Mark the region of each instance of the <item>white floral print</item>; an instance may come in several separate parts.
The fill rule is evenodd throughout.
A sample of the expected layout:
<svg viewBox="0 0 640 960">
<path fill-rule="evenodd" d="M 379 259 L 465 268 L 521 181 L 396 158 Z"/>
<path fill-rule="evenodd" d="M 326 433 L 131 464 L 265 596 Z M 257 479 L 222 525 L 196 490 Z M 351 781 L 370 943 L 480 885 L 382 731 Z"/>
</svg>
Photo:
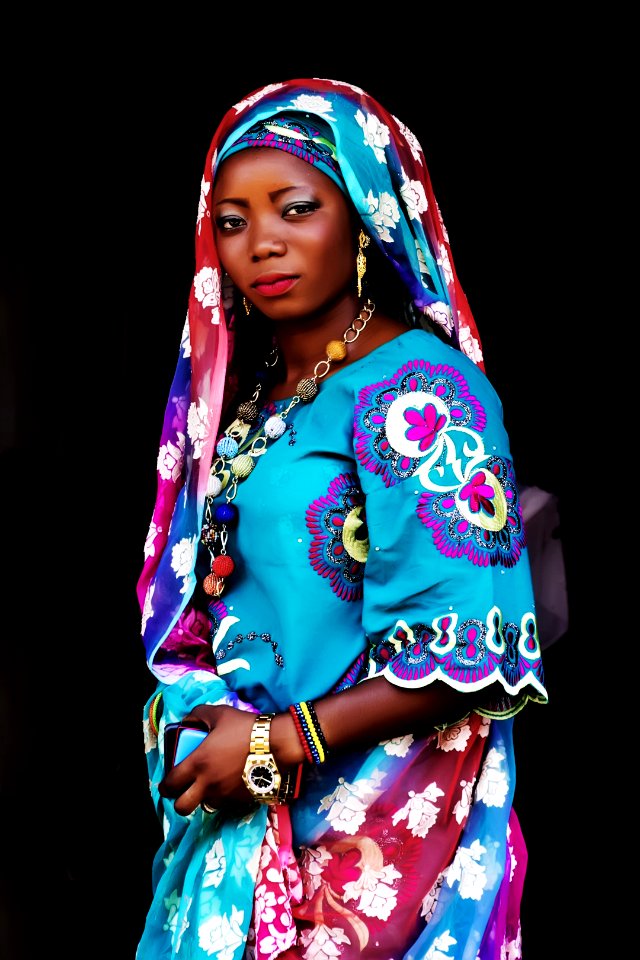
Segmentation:
<svg viewBox="0 0 640 960">
<path fill-rule="evenodd" d="M 402 134 L 405 138 L 410 149 L 413 157 L 418 163 L 423 164 L 422 153 L 422 148 L 417 138 L 409 128 L 404 123 L 394 116 L 394 118 Z"/>
<path fill-rule="evenodd" d="M 332 856 L 323 845 L 316 848 L 305 848 L 302 853 L 301 864 L 301 869 L 304 886 L 304 897 L 310 900 L 315 892 L 322 886 L 322 874 L 325 866 L 332 858 Z"/>
<path fill-rule="evenodd" d="M 170 480 L 175 483 L 179 480 L 183 466 L 186 441 L 184 433 L 177 433 L 177 444 L 170 441 L 160 447 L 157 462 L 157 470 L 162 480 Z"/>
<path fill-rule="evenodd" d="M 471 734 L 471 729 L 467 720 L 456 724 L 453 724 L 438 732 L 438 748 L 446 752 L 454 750 L 464 753 Z"/>
<path fill-rule="evenodd" d="M 435 939 L 434 942 L 425 955 L 425 960 L 452 960 L 453 955 L 449 953 L 449 948 L 457 943 L 457 940 L 451 936 L 449 929 Z"/>
<path fill-rule="evenodd" d="M 453 812 L 457 822 L 461 824 L 468 816 L 472 805 L 473 781 L 468 782 L 463 780 L 459 783 L 462 788 L 460 798 L 453 808 Z"/>
<path fill-rule="evenodd" d="M 436 261 L 442 268 L 447 286 L 453 282 L 453 273 L 450 260 L 449 252 L 447 248 L 444 244 L 440 243 L 439 247 L 440 254 Z"/>
<path fill-rule="evenodd" d="M 420 181 L 408 179 L 402 170 L 403 180 L 400 188 L 400 192 L 405 204 L 409 218 L 415 220 L 420 220 L 420 214 L 424 212 L 428 209 L 428 203 L 423 184 Z"/>
<path fill-rule="evenodd" d="M 381 240 L 392 243 L 394 239 L 388 229 L 394 229 L 400 218 L 400 212 L 397 201 L 394 195 L 383 192 L 376 198 L 370 190 L 365 200 L 367 204 L 369 218 Z"/>
<path fill-rule="evenodd" d="M 209 413 L 207 405 L 203 398 L 199 398 L 198 403 L 194 402 L 190 404 L 187 420 L 187 432 L 192 442 L 194 459 L 199 459 L 202 453 L 205 439 L 208 433 L 208 429 Z"/>
<path fill-rule="evenodd" d="M 335 790 L 329 795 L 323 798 L 317 812 L 329 811 L 326 818 L 331 824 L 334 830 L 353 836 L 366 819 L 366 810 L 370 803 L 380 794 L 380 782 L 385 777 L 385 773 L 375 772 L 370 779 L 360 779 L 351 784 L 341 777 Z"/>
<path fill-rule="evenodd" d="M 333 119 L 330 115 L 333 109 L 332 102 L 321 95 L 302 94 L 291 101 L 291 108 L 305 112 L 314 113 L 329 121 Z"/>
<path fill-rule="evenodd" d="M 407 755 L 414 740 L 413 734 L 408 734 L 408 735 L 396 737 L 381 743 L 386 753 L 391 756 L 404 757 Z"/>
<path fill-rule="evenodd" d="M 304 960 L 334 960 L 342 954 L 338 947 L 339 944 L 350 944 L 351 941 L 342 928 L 331 928 L 322 924 L 309 930 L 303 930 L 300 937 L 303 946 L 307 948 L 303 954 Z"/>
<path fill-rule="evenodd" d="M 485 804 L 490 807 L 503 806 L 509 789 L 506 772 L 501 769 L 505 756 L 493 747 L 487 754 L 480 775 L 476 789 L 476 800 Z"/>
<path fill-rule="evenodd" d="M 148 620 L 153 617 L 154 613 L 152 605 L 152 600 L 155 589 L 155 581 L 151 581 L 145 595 L 141 620 L 141 632 L 143 636 L 145 632 Z"/>
<path fill-rule="evenodd" d="M 244 912 L 237 910 L 234 905 L 230 916 L 226 914 L 221 915 L 212 914 L 198 929 L 199 946 L 210 955 L 215 954 L 217 960 L 232 960 L 236 950 L 244 941 L 243 927 Z"/>
<path fill-rule="evenodd" d="M 436 879 L 432 887 L 423 898 L 421 908 L 421 915 L 425 920 L 425 922 L 429 922 L 435 910 L 438 900 L 439 892 L 445 875 L 441 872 Z"/>
<path fill-rule="evenodd" d="M 472 334 L 468 326 L 462 325 L 459 331 L 459 339 L 460 345 L 464 353 L 469 356 L 477 363 L 482 360 L 483 354 L 478 340 Z"/>
<path fill-rule="evenodd" d="M 205 216 L 210 216 L 206 206 L 206 199 L 211 189 L 211 182 L 206 180 L 203 175 L 201 182 L 200 198 L 199 199 L 197 217 L 197 230 L 199 235 L 201 233 L 202 225 L 202 221 Z"/>
<path fill-rule="evenodd" d="M 362 129 L 364 134 L 364 145 L 370 147 L 379 163 L 386 163 L 386 157 L 383 149 L 390 144 L 390 137 L 389 128 L 376 117 L 372 114 L 365 115 L 360 109 L 355 114 L 356 121 Z"/>
<path fill-rule="evenodd" d="M 444 792 L 433 782 L 420 793 L 411 790 L 407 793 L 409 798 L 406 804 L 394 813 L 392 819 L 394 826 L 403 820 L 407 821 L 406 826 L 413 836 L 424 838 L 435 823 L 440 809 L 435 803 L 438 798 L 444 796 Z"/>
<path fill-rule="evenodd" d="M 201 303 L 203 307 L 211 307 L 212 311 L 211 323 L 216 324 L 220 324 L 220 276 L 217 268 L 207 267 L 203 267 L 194 278 L 194 294 L 197 300 Z"/>
<path fill-rule="evenodd" d="M 163 528 L 152 520 L 146 538 L 144 548 L 144 555 L 146 560 L 150 556 L 155 556 L 155 538 L 161 533 Z"/>
<path fill-rule="evenodd" d="M 402 874 L 389 864 L 378 870 L 365 864 L 358 880 L 347 882 L 344 886 L 344 901 L 359 899 L 356 907 L 369 917 L 377 917 L 386 921 L 397 903 L 397 891 L 390 885 L 396 880 L 401 879 Z"/>
<path fill-rule="evenodd" d="M 210 850 L 208 850 L 205 856 L 205 865 L 202 887 L 218 887 L 221 882 L 226 869 L 226 857 L 223 844 L 221 838 L 217 838 Z"/>
<path fill-rule="evenodd" d="M 236 114 L 240 113 L 248 107 L 259 101 L 270 93 L 281 89 L 284 85 L 284 83 L 278 83 L 274 84 L 270 84 L 260 89 L 260 91 L 246 98 L 234 105 L 232 109 L 236 110 Z"/>
<path fill-rule="evenodd" d="M 448 886 L 452 887 L 455 882 L 459 882 L 459 895 L 464 899 L 480 900 L 487 882 L 486 869 L 480 862 L 482 855 L 486 852 L 486 848 L 476 839 L 467 847 L 459 846 L 453 861 L 449 868 L 445 872 L 445 876 Z"/>
<path fill-rule="evenodd" d="M 186 592 L 193 570 L 197 540 L 195 535 L 192 539 L 184 538 L 172 547 L 171 556 L 171 567 L 175 571 L 177 579 L 183 577 L 183 584 L 181 588 L 182 593 Z"/>
</svg>

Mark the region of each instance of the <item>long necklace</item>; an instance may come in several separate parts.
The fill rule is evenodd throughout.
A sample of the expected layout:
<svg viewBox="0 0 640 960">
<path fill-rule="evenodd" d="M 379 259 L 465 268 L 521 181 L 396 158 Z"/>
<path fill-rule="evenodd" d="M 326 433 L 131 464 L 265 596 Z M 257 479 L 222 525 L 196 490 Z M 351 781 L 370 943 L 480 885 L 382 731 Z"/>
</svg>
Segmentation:
<svg viewBox="0 0 640 960">
<path fill-rule="evenodd" d="M 333 362 L 341 362 L 347 355 L 347 346 L 355 341 L 365 328 L 374 313 L 375 304 L 369 299 L 345 331 L 341 340 L 330 340 L 326 346 L 326 357 L 315 365 L 312 376 L 299 381 L 295 394 L 285 408 L 269 417 L 245 450 L 250 431 L 260 416 L 258 404 L 263 382 L 258 380 L 252 397 L 238 406 L 235 419 L 226 429 L 216 445 L 217 456 L 212 465 L 207 488 L 204 519 L 201 534 L 201 542 L 209 551 L 211 558 L 211 571 L 203 580 L 203 589 L 211 596 L 220 597 L 235 567 L 235 562 L 227 551 L 229 531 L 238 523 L 238 509 L 234 501 L 240 482 L 248 477 L 255 467 L 258 458 L 266 453 L 269 440 L 276 441 L 287 429 L 286 417 L 299 402 L 311 402 L 318 393 L 318 381 L 327 375 Z M 277 347 L 264 362 L 267 368 L 273 367 L 277 361 Z M 214 507 L 213 500 L 226 488 L 225 501 Z"/>
</svg>

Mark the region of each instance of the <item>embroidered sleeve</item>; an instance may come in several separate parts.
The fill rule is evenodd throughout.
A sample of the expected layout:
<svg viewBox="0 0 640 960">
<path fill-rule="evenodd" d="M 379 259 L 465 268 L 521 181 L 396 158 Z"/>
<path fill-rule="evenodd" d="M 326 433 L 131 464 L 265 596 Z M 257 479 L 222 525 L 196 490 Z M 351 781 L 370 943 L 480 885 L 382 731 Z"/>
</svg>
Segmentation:
<svg viewBox="0 0 640 960">
<path fill-rule="evenodd" d="M 499 399 L 484 375 L 463 358 L 455 366 L 418 360 L 406 362 L 390 379 L 361 388 L 355 412 L 355 451 L 365 497 L 369 545 L 364 584 L 364 624 L 371 643 L 369 672 L 382 674 L 400 686 L 423 686 L 439 678 L 459 690 L 486 688 L 498 681 L 506 693 L 503 701 L 487 706 L 486 714 L 504 716 L 516 712 L 527 699 L 546 700 L 522 510 Z"/>
</svg>

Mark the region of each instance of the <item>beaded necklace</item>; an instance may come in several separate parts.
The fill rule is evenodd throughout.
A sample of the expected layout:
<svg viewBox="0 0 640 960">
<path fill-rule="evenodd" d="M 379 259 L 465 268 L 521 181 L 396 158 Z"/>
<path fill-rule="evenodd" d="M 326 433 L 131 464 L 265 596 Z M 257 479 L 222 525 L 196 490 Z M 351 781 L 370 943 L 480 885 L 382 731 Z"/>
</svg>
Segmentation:
<svg viewBox="0 0 640 960">
<path fill-rule="evenodd" d="M 235 419 L 226 429 L 216 445 L 216 458 L 212 464 L 207 487 L 204 520 L 201 532 L 201 542 L 209 551 L 211 558 L 211 572 L 204 578 L 203 588 L 208 595 L 220 597 L 236 565 L 227 551 L 229 530 L 238 524 L 238 508 L 233 502 L 240 482 L 248 477 L 255 467 L 258 458 L 266 452 L 269 440 L 276 441 L 287 429 L 286 417 L 299 402 L 311 402 L 318 393 L 318 381 L 327 375 L 333 362 L 341 362 L 347 355 L 347 345 L 354 342 L 365 328 L 373 314 L 376 305 L 368 299 L 360 312 L 345 331 L 341 340 L 330 340 L 326 346 L 326 357 L 315 365 L 312 376 L 299 381 L 294 395 L 285 409 L 269 417 L 255 436 L 246 452 L 239 451 L 259 416 L 258 402 L 263 383 L 258 381 L 251 399 L 238 405 Z M 278 355 L 277 346 L 264 363 L 268 369 L 276 365 Z M 214 507 L 213 500 L 226 487 L 226 501 Z"/>
</svg>

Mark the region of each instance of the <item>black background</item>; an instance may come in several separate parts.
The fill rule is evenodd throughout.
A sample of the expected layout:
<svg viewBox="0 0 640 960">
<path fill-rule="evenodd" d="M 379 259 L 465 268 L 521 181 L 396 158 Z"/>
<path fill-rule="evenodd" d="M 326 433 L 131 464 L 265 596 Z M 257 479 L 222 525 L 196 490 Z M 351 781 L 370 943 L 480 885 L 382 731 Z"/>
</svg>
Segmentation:
<svg viewBox="0 0 640 960">
<path fill-rule="evenodd" d="M 570 798 L 578 761 L 566 744 L 577 701 L 570 672 L 572 640 L 578 632 L 576 516 L 571 494 L 574 451 L 568 412 L 576 386 L 576 362 L 571 334 L 574 299 L 572 172 L 582 94 L 575 71 L 567 77 L 561 39 L 511 36 L 505 44 L 490 31 L 462 55 L 439 39 L 407 53 L 402 45 L 413 28 L 375 55 L 358 32 L 334 41 L 328 53 L 309 54 L 330 45 L 293 43 L 280 24 L 250 49 L 234 35 L 212 37 L 209 50 L 190 44 L 112 41 L 99 57 L 91 43 L 64 50 L 42 71 L 33 96 L 7 76 L 2 268 L 2 461 L 5 556 L 1 711 L 3 862 L 0 954 L 13 960 L 44 956 L 42 943 L 68 957 L 133 958 L 151 896 L 151 862 L 161 834 L 148 796 L 140 711 L 154 684 L 145 667 L 135 590 L 155 494 L 155 463 L 164 407 L 174 369 L 192 274 L 195 219 L 204 162 L 211 135 L 226 108 L 262 84 L 303 76 L 332 77 L 362 86 L 411 128 L 423 146 L 461 280 L 481 332 L 488 375 L 502 397 L 518 478 L 558 496 L 571 610 L 569 632 L 545 652 L 550 705 L 530 707 L 516 723 L 518 776 L 515 800 L 530 854 L 523 908 L 524 960 L 562 956 L 557 937 L 567 924 L 567 884 L 581 883 L 571 859 Z"/>
</svg>

